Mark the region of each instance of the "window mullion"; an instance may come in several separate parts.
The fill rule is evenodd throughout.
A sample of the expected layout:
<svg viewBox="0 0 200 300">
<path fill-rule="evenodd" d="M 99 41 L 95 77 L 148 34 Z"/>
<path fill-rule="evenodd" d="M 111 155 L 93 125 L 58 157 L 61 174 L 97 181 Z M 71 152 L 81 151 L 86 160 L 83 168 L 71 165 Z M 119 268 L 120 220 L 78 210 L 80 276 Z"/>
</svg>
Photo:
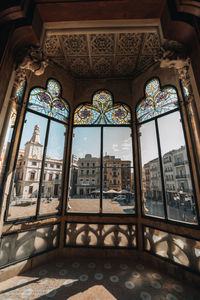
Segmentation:
<svg viewBox="0 0 200 300">
<path fill-rule="evenodd" d="M 102 187 L 103 182 L 102 178 L 103 176 L 103 126 L 101 126 L 101 138 L 100 149 L 101 147 L 100 152 L 100 213 L 102 213 L 102 209 L 103 193 L 103 185 Z"/>
<path fill-rule="evenodd" d="M 165 191 L 164 174 L 163 170 L 162 159 L 161 149 L 159 133 L 158 124 L 157 118 L 156 117 L 155 122 L 156 132 L 158 148 L 159 161 L 160 165 L 161 182 L 162 186 L 163 199 L 164 203 L 164 207 L 165 219 L 168 219 L 167 210 L 166 200 Z"/>
<path fill-rule="evenodd" d="M 50 126 L 51 121 L 49 118 L 48 120 L 46 132 L 44 145 L 43 156 L 41 165 L 41 169 L 39 185 L 38 194 L 37 202 L 36 213 L 36 218 L 38 217 L 40 208 L 41 198 L 41 190 L 42 184 L 44 173 L 44 166 L 46 157 L 46 153 L 48 141 Z"/>
</svg>

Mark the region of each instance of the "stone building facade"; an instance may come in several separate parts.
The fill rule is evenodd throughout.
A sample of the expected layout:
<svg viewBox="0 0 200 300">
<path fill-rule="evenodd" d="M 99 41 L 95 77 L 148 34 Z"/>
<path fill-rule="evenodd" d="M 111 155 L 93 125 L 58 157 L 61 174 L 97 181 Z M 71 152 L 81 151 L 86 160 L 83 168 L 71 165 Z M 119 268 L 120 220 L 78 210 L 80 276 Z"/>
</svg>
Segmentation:
<svg viewBox="0 0 200 300">
<path fill-rule="evenodd" d="M 174 150 L 168 152 L 163 155 L 163 171 L 166 188 L 165 187 L 167 199 L 171 198 L 175 192 L 176 193 L 188 194 L 192 193 L 192 184 L 190 176 L 189 167 L 189 162 L 187 158 L 186 148 L 187 147 L 183 146 L 178 149 Z M 157 200 L 161 199 L 162 195 L 161 177 L 159 163 L 159 159 L 157 158 L 150 161 L 144 165 L 143 185 L 144 197 Z"/>
<path fill-rule="evenodd" d="M 30 140 L 25 145 L 25 149 L 19 151 L 15 176 L 15 188 L 14 193 L 18 200 L 19 199 L 26 200 L 31 198 L 34 199 L 38 196 L 40 177 L 42 164 L 42 160 L 43 146 L 40 141 L 40 127 L 37 125 L 35 125 L 33 134 Z M 56 197 L 59 195 L 62 173 L 62 167 L 63 163 L 62 160 L 55 159 L 48 157 L 46 157 L 44 165 L 44 171 L 42 184 L 41 189 L 41 197 Z"/>
<path fill-rule="evenodd" d="M 114 156 L 107 155 L 103 157 L 103 168 L 102 172 L 103 180 L 103 187 L 104 191 L 112 190 L 119 191 L 125 189 L 129 191 L 133 191 L 133 176 L 131 176 L 131 161 L 124 161 Z M 78 171 L 77 179 L 77 183 L 73 182 L 72 186 L 76 186 L 76 193 L 73 187 L 73 191 L 78 195 L 89 195 L 92 191 L 92 193 L 97 192 L 97 194 L 100 189 L 100 174 L 101 176 L 100 167 L 100 158 L 94 157 L 90 154 L 86 154 L 84 158 L 79 158 L 77 165 L 77 173 Z"/>
</svg>

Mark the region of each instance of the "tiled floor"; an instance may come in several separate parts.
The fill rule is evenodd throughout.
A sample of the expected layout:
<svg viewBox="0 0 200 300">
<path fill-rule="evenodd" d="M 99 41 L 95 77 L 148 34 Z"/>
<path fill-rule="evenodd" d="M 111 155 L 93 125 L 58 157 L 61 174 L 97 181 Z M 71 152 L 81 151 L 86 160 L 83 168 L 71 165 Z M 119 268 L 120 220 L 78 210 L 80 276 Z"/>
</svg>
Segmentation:
<svg viewBox="0 0 200 300">
<path fill-rule="evenodd" d="M 0 300 L 12 300 L 25 299 L 29 300 L 36 299 L 40 300 L 49 299 L 53 299 L 60 300 L 64 299 L 77 300 L 112 300 L 116 299 L 125 300 L 177 300 L 200 300 L 200 292 L 191 287 L 185 283 L 173 279 L 166 275 L 138 262 L 139 263 L 116 259 L 99 260 L 93 259 L 90 260 L 76 259 L 71 260 L 63 259 L 61 260 L 53 261 L 46 265 L 41 266 L 23 274 L 12 278 L 6 281 L 0 283 Z"/>
</svg>

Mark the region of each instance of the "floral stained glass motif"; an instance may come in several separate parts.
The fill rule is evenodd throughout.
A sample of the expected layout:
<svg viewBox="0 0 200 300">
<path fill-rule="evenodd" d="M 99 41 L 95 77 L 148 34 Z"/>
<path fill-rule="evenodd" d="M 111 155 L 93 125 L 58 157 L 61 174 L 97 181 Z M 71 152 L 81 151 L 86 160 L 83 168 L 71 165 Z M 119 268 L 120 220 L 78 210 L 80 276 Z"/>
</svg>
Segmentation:
<svg viewBox="0 0 200 300">
<path fill-rule="evenodd" d="M 125 124 L 130 124 L 131 116 L 130 110 L 127 105 L 121 104 L 117 104 L 113 105 L 112 95 L 108 92 L 103 90 L 96 93 L 93 97 L 93 101 L 92 105 L 90 104 L 85 104 L 81 105 L 75 110 L 74 117 L 74 125 L 97 125 L 101 124 L 103 125 L 108 124 L 106 125 Z"/>
<path fill-rule="evenodd" d="M 161 91 L 160 86 L 160 84 L 158 80 L 159 79 L 152 79 L 146 86 L 145 92 L 145 96 L 146 96 L 138 105 L 136 109 L 136 111 L 137 121 L 140 123 L 144 121 L 148 120 L 156 116 L 161 115 L 178 107 L 178 99 L 176 90 L 172 87 L 168 86 L 164 88 Z"/>
<path fill-rule="evenodd" d="M 55 80 L 49 80 L 47 84 L 47 89 L 45 89 L 38 87 L 34 88 L 31 92 L 29 97 L 28 108 L 29 108 L 36 111 L 59 120 L 67 122 L 68 121 L 69 111 L 69 107 L 65 100 L 61 98 L 60 93 L 61 95 L 61 88 L 59 83 Z"/>
</svg>

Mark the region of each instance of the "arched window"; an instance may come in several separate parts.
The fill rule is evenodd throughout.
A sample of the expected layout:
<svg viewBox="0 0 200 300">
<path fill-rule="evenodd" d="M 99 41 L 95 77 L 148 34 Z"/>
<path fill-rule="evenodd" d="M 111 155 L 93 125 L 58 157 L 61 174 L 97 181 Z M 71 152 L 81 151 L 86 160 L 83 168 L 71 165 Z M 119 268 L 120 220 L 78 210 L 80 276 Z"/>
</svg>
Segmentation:
<svg viewBox="0 0 200 300">
<path fill-rule="evenodd" d="M 197 224 L 197 214 L 195 194 L 191 177 L 190 165 L 180 111 L 178 97 L 176 89 L 172 86 L 168 86 L 161 88 L 158 78 L 153 78 L 145 85 L 145 98 L 139 102 L 136 108 L 136 112 L 137 126 L 140 150 L 140 158 L 141 192 L 143 204 L 143 213 L 147 216 L 159 217 L 181 222 L 193 224 Z"/>
<path fill-rule="evenodd" d="M 20 140 L 16 157 L 6 213 L 6 220 L 11 221 L 18 219 L 36 218 L 40 216 L 47 216 L 59 213 L 62 191 L 62 177 L 63 159 L 66 133 L 69 114 L 69 107 L 65 100 L 61 97 L 61 87 L 58 81 L 50 78 L 47 82 L 47 88 L 36 87 L 31 90 L 28 98 Z"/>
<path fill-rule="evenodd" d="M 13 87 L 12 95 L 11 97 L 15 99 L 9 105 L 7 113 L 7 123 L 1 135 L 0 156 L 0 198 L 2 195 L 2 190 L 5 184 L 6 172 L 6 168 L 8 171 L 9 165 L 9 155 L 10 157 L 12 151 L 11 147 L 10 147 L 12 143 L 15 136 L 15 132 L 17 128 L 17 126 L 15 126 L 18 122 L 19 117 L 21 109 L 22 103 L 24 97 L 26 85 L 26 79 L 20 83 L 18 87 L 18 88 Z"/>
<path fill-rule="evenodd" d="M 135 212 L 134 175 L 132 140 L 131 113 L 129 107 L 124 104 L 113 104 L 113 99 L 111 93 L 106 90 L 101 90 L 94 93 L 92 100 L 92 104 L 82 104 L 77 107 L 74 113 L 74 120 L 71 161 L 69 185 L 69 190 L 68 211 L 82 213 L 94 213 L 131 214 Z"/>
</svg>

